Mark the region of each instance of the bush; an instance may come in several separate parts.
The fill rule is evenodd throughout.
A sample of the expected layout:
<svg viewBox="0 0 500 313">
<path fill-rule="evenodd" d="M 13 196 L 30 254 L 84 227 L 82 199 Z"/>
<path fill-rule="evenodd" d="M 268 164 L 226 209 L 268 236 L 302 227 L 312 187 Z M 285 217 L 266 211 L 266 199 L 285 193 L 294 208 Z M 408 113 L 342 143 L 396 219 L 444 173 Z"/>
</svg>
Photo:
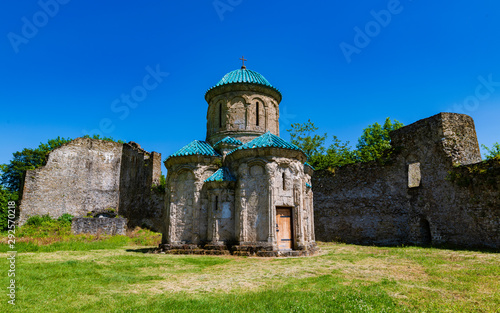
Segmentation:
<svg viewBox="0 0 500 313">
<path fill-rule="evenodd" d="M 29 217 L 25 224 L 31 226 L 41 226 L 44 224 L 51 224 L 54 220 L 47 214 L 48 215 L 38 216 L 37 215 Z"/>
<path fill-rule="evenodd" d="M 47 237 L 56 236 L 65 237 L 71 234 L 71 222 L 68 220 L 73 217 L 68 214 L 62 216 L 58 219 L 52 219 L 49 215 L 37 216 L 33 216 L 29 218 L 23 226 L 19 227 L 18 233 L 18 237 L 26 237 L 43 238 Z"/>
<path fill-rule="evenodd" d="M 66 213 L 62 215 L 57 219 L 57 221 L 65 223 L 67 223 L 71 224 L 73 216 L 67 213 Z"/>
</svg>

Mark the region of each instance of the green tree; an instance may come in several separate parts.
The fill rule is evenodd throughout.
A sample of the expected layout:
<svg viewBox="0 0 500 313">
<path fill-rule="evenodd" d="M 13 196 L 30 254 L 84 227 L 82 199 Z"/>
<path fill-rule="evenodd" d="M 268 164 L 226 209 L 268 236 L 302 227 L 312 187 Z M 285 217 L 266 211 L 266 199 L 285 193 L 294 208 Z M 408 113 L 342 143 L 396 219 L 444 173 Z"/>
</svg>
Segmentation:
<svg viewBox="0 0 500 313">
<path fill-rule="evenodd" d="M 358 139 L 357 148 L 357 160 L 361 162 L 366 162 L 376 160 L 382 158 L 383 152 L 391 147 L 389 133 L 404 126 L 401 122 L 395 120 L 391 123 L 391 119 L 387 117 L 383 125 L 376 123 L 373 124 L 364 129 L 362 136 Z"/>
<path fill-rule="evenodd" d="M 36 149 L 26 148 L 21 151 L 13 153 L 13 159 L 7 164 L 0 165 L 1 176 L 0 183 L 7 188 L 10 193 L 18 192 L 22 184 L 23 175 L 26 170 L 31 170 L 37 168 L 46 164 L 47 154 L 54 149 L 72 140 L 69 138 L 64 138 L 58 137 L 50 140 L 46 143 L 41 143 Z"/>
<path fill-rule="evenodd" d="M 356 152 L 352 150 L 349 146 L 349 142 L 343 142 L 336 137 L 338 136 L 333 136 L 332 144 L 326 149 L 325 153 L 317 155 L 311 159 L 311 165 L 317 169 L 333 169 L 333 168 L 353 163 L 356 161 Z"/>
<path fill-rule="evenodd" d="M 305 123 L 295 123 L 291 125 L 291 129 L 286 130 L 290 133 L 291 143 L 295 144 L 300 148 L 311 158 L 312 158 L 323 153 L 325 149 L 323 145 L 326 139 L 327 135 L 326 133 L 322 136 L 316 134 L 312 135 L 318 128 L 314 124 L 310 119 Z"/>
<path fill-rule="evenodd" d="M 325 148 L 325 142 L 327 138 L 326 132 L 323 136 L 316 134 L 314 134 L 318 129 L 310 119 L 305 123 L 295 123 L 291 125 L 292 128 L 287 130 L 290 134 L 291 138 L 291 142 L 301 148 L 309 157 L 308 161 L 315 169 L 327 169 L 355 162 L 355 154 L 349 146 L 349 142 L 342 143 L 336 136 L 333 136 L 333 140 L 331 144 L 328 148 Z"/>
<path fill-rule="evenodd" d="M 489 148 L 483 144 L 481 145 L 483 149 L 484 149 L 488 152 L 487 153 L 485 156 L 486 159 L 500 158 L 500 144 L 497 142 L 493 144 L 494 145 L 490 148 Z"/>
</svg>

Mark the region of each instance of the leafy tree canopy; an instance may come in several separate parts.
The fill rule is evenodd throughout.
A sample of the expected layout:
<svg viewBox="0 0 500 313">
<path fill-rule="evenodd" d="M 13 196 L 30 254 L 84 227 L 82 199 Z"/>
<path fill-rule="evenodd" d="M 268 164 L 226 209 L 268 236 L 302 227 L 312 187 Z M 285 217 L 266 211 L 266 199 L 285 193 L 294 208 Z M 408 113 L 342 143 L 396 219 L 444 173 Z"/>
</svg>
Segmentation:
<svg viewBox="0 0 500 313">
<path fill-rule="evenodd" d="M 489 148 L 483 144 L 481 145 L 483 149 L 485 149 L 487 153 L 485 156 L 486 159 L 500 158 L 500 144 L 497 142 L 493 144 L 494 145 L 490 148 Z"/>
<path fill-rule="evenodd" d="M 309 155 L 309 163 L 317 169 L 328 169 L 356 162 L 366 162 L 380 159 L 383 155 L 384 151 L 391 147 L 389 133 L 394 130 L 402 127 L 404 125 L 396 120 L 393 121 L 388 117 L 383 125 L 375 123 L 365 128 L 356 146 L 356 150 L 351 149 L 348 141 L 343 142 L 335 136 L 332 137 L 332 142 L 329 147 L 325 147 L 325 143 L 327 139 L 327 134 L 321 135 L 313 134 L 319 129 L 309 120 L 305 123 L 295 123 L 291 125 L 291 129 L 286 130 L 290 133 L 291 138 L 291 142 L 299 147 Z"/>
<path fill-rule="evenodd" d="M 290 133 L 291 143 L 295 144 L 305 152 L 309 157 L 313 157 L 320 154 L 324 153 L 324 143 L 327 137 L 326 133 L 322 136 L 315 134 L 312 136 L 313 133 L 318 129 L 310 119 L 308 122 L 302 124 L 300 123 L 295 123 L 291 125 L 291 129 L 286 130 Z"/>
<path fill-rule="evenodd" d="M 332 144 L 327 149 L 324 145 L 327 138 L 326 132 L 323 136 L 313 133 L 318 129 L 310 119 L 308 122 L 302 124 L 298 123 L 291 124 L 292 128 L 287 130 L 290 134 L 291 142 L 299 147 L 308 155 L 310 164 L 317 169 L 334 168 L 332 167 L 340 166 L 354 162 L 355 154 L 348 145 L 349 142 L 342 143 L 336 136 L 333 136 Z"/>
<path fill-rule="evenodd" d="M 376 123 L 373 124 L 364 129 L 362 134 L 356 146 L 357 150 L 357 159 L 361 162 L 366 162 L 381 159 L 383 152 L 391 147 L 389 133 L 404 126 L 404 125 L 395 119 L 393 123 L 388 116 L 383 125 Z"/>
<path fill-rule="evenodd" d="M 356 160 L 356 151 L 352 151 L 348 141 L 344 142 L 340 140 L 334 135 L 332 139 L 332 144 L 326 149 L 325 153 L 317 155 L 311 159 L 311 164 L 317 169 L 332 169 L 336 167 L 341 166 L 348 164 L 354 163 Z"/>
</svg>

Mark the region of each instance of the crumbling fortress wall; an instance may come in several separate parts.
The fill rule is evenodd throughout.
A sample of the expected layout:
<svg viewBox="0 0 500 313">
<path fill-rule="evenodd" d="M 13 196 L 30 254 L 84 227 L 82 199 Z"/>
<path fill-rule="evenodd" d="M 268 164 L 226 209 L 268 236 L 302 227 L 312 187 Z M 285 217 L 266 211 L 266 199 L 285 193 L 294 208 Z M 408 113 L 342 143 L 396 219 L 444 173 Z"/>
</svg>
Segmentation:
<svg viewBox="0 0 500 313">
<path fill-rule="evenodd" d="M 129 226 L 138 226 L 145 227 L 158 231 L 162 230 L 161 216 L 164 204 L 164 191 L 154 187 L 160 185 L 161 167 L 161 154 L 154 152 L 150 153 L 140 148 L 139 144 L 133 143 L 123 145 L 122 156 L 122 161 L 120 173 L 120 187 L 119 214 L 127 218 Z"/>
<path fill-rule="evenodd" d="M 150 153 L 141 149 L 139 145 L 132 142 L 125 144 L 85 138 L 78 138 L 50 152 L 46 165 L 40 168 L 26 172 L 20 208 L 20 224 L 24 223 L 30 216 L 48 214 L 55 218 L 67 213 L 78 217 L 85 216 L 90 212 L 94 215 L 101 212 L 114 211 L 120 215 L 127 218 L 129 227 L 146 225 L 155 230 L 160 230 L 159 219 L 163 205 L 163 194 L 152 187 L 159 183 L 161 172 L 161 154 L 154 152 Z"/>
<path fill-rule="evenodd" d="M 327 171 L 317 171 L 313 178 L 315 229 L 317 240 L 324 241 L 340 240 L 349 243 L 387 245 L 412 244 L 450 244 L 455 246 L 500 248 L 500 160 L 495 159 L 482 163 L 479 148 L 472 118 L 466 115 L 449 113 L 441 113 L 402 128 L 391 133 L 391 153 L 382 161 L 348 165 L 337 169 L 334 173 Z"/>
</svg>

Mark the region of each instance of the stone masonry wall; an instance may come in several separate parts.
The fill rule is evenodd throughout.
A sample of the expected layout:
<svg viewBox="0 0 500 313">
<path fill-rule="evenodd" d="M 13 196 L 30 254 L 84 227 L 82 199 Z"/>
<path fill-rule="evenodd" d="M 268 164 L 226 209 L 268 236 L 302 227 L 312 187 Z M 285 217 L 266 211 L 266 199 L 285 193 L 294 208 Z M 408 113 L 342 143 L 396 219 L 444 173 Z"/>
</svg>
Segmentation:
<svg viewBox="0 0 500 313">
<path fill-rule="evenodd" d="M 215 97 L 210 100 L 207 115 L 207 140 L 213 144 L 227 136 L 231 136 L 244 142 L 247 142 L 268 131 L 279 136 L 279 104 L 277 100 L 263 92 L 258 94 L 254 91 L 232 91 L 221 94 Z M 260 108 L 257 111 L 257 102 Z"/>
<path fill-rule="evenodd" d="M 161 172 L 161 154 L 154 152 L 150 153 L 140 148 L 136 143 L 123 144 L 123 149 L 120 176 L 120 190 L 119 209 L 120 215 L 127 217 L 129 227 L 139 226 L 143 227 L 147 227 L 157 231 L 161 230 L 162 226 L 160 219 L 162 213 L 164 198 L 164 193 L 152 187 L 159 184 Z"/>
<path fill-rule="evenodd" d="M 204 180 L 211 176 L 217 169 L 217 162 L 220 158 L 215 156 L 211 157 L 198 155 L 191 155 L 184 158 L 170 158 L 165 163 L 168 170 L 167 181 L 167 193 L 165 198 L 164 213 L 162 217 L 163 226 L 164 224 L 162 243 L 177 244 L 199 244 L 207 240 L 208 235 L 207 232 L 208 208 L 209 204 L 207 192 L 203 192 Z"/>
<path fill-rule="evenodd" d="M 71 227 L 73 234 L 86 234 L 99 235 L 97 234 L 106 235 L 125 235 L 127 227 L 127 218 L 73 218 Z"/>
<path fill-rule="evenodd" d="M 92 211 L 104 210 L 108 208 L 117 209 L 119 204 L 119 191 L 122 144 L 85 138 L 78 138 L 63 146 L 54 150 L 49 154 L 47 164 L 40 168 L 26 172 L 20 211 L 20 222 L 23 223 L 30 216 L 48 214 L 55 218 L 67 213 L 76 216 L 83 216 Z"/>
<path fill-rule="evenodd" d="M 348 243 L 389 245 L 408 244 L 447 244 L 466 247 L 500 247 L 500 182 L 499 161 L 481 162 L 473 120 L 468 116 L 460 114 L 441 113 L 432 117 L 422 120 L 391 133 L 392 154 L 382 162 L 373 162 L 348 165 L 340 168 L 333 173 L 326 171 L 317 171 L 313 178 L 316 239 L 321 241 L 340 240 Z"/>
<path fill-rule="evenodd" d="M 138 145 L 134 143 L 123 144 L 87 138 L 78 138 L 54 150 L 49 154 L 47 164 L 40 168 L 26 172 L 25 180 L 20 208 L 20 224 L 24 223 L 29 216 L 50 214 L 54 219 L 66 213 L 78 217 L 84 216 L 91 212 L 95 214 L 113 209 L 129 220 L 128 227 L 147 225 L 156 231 L 160 229 L 159 219 L 163 206 L 163 193 L 151 189 L 154 185 L 158 184 L 161 173 L 161 155 L 155 152 L 150 153 L 145 151 Z"/>
</svg>

